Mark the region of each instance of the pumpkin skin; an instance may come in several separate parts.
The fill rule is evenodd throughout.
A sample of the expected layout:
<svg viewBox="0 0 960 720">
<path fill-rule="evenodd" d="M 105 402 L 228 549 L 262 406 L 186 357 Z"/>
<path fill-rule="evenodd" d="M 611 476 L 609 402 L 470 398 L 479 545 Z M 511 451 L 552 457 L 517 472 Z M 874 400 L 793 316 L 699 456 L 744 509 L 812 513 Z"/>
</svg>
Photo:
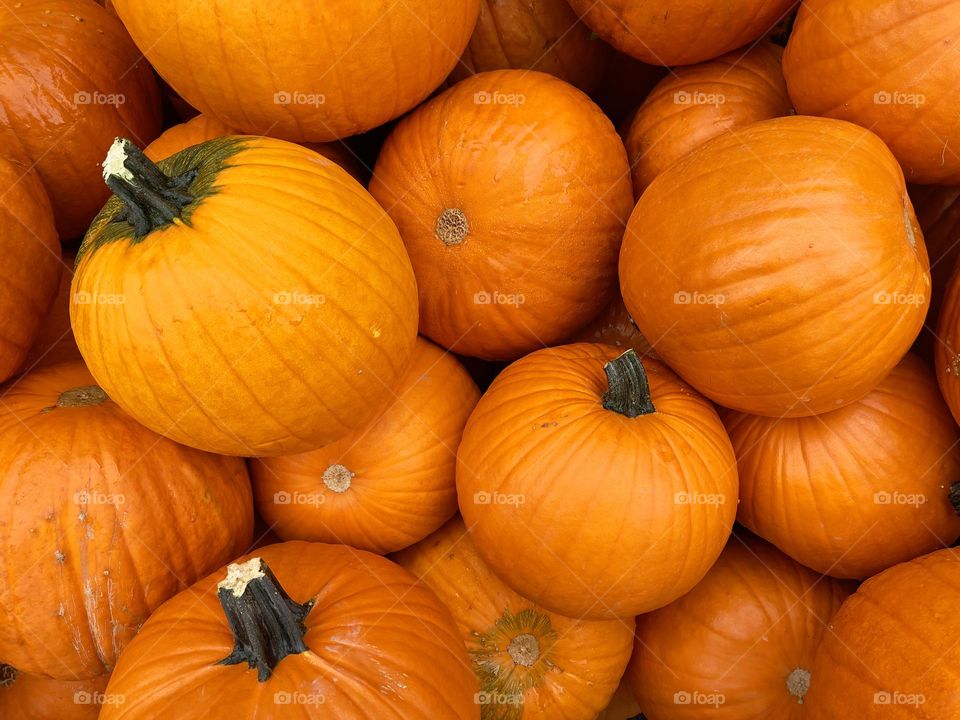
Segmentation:
<svg viewBox="0 0 960 720">
<path fill-rule="evenodd" d="M 401 5 L 382 0 L 358 3 L 345 0 L 319 5 L 311 0 L 290 0 L 268 10 L 248 3 L 196 3 L 191 0 L 114 0 L 114 7 L 145 56 L 172 88 L 197 109 L 247 134 L 268 134 L 292 141 L 328 141 L 372 129 L 414 107 L 444 80 L 467 44 L 479 13 L 479 0 L 451 3 L 438 0 L 407 0 Z"/>
<path fill-rule="evenodd" d="M 634 115 L 624 139 L 631 165 L 635 197 L 639 197 L 654 178 L 676 161 L 714 137 L 734 128 L 789 114 L 791 109 L 781 68 L 782 48 L 763 41 L 746 51 L 737 50 L 710 61 L 677 69 L 660 81 Z"/>
<path fill-rule="evenodd" d="M 73 285 L 72 321 L 79 348 L 98 383 L 139 422 L 183 444 L 220 454 L 268 456 L 308 451 L 329 443 L 363 425 L 377 413 L 406 366 L 415 341 L 417 320 L 415 279 L 394 224 L 367 192 L 338 165 L 300 146 L 269 138 L 227 137 L 194 146 L 160 163 L 165 172 L 179 178 L 196 166 L 200 172 L 186 190 L 191 200 L 174 223 L 152 230 L 139 242 L 134 227 L 121 218 L 122 201 L 114 196 L 91 227 L 80 252 Z M 78 298 L 122 298 L 123 303 L 79 302 Z"/>
<path fill-rule="evenodd" d="M 224 568 L 170 600 L 150 618 L 121 658 L 106 692 L 127 697 L 124 704 L 104 707 L 100 720 L 145 720 L 166 715 L 184 720 L 198 720 L 212 716 L 242 720 L 255 718 L 373 720 L 391 716 L 411 720 L 476 720 L 480 713 L 473 699 L 478 688 L 455 623 L 438 598 L 404 569 L 379 556 L 340 545 L 290 542 L 258 549 L 255 554 L 266 562 L 294 602 L 315 601 L 304 621 L 306 653 L 284 656 L 264 682 L 244 664 L 224 665 L 217 663 L 231 654 L 234 641 L 217 596 L 217 584 L 227 572 Z"/>
<path fill-rule="evenodd" d="M 426 537 L 456 513 L 455 456 L 464 426 L 481 393 L 457 359 L 426 340 L 418 339 L 407 369 L 394 389 L 392 403 L 370 424 L 321 449 L 297 455 L 255 460 L 250 463 L 258 512 L 281 539 L 340 543 L 382 554 L 401 549 Z"/>
<path fill-rule="evenodd" d="M 70 291 L 73 275 L 73 268 L 76 258 L 76 252 L 64 251 L 60 268 L 60 279 L 56 295 L 41 324 L 36 338 L 21 366 L 20 372 L 27 372 L 38 367 L 56 364 L 68 361 L 81 361 L 82 357 L 75 341 L 69 315 L 70 301 Z"/>
<path fill-rule="evenodd" d="M 144 62 L 117 17 L 85 0 L 22 0 L 0 6 L 0 71 L 0 136 L 4 143 L 20 147 L 43 181 L 53 206 L 58 234 L 65 239 L 79 238 L 110 194 L 99 180 L 101 155 L 117 135 L 134 136 L 139 143 L 148 143 L 161 131 L 160 96 L 151 68 Z"/>
<path fill-rule="evenodd" d="M 0 600 L 0 656 L 19 669 L 64 680 L 89 679 L 110 671 L 118 655 L 150 613 L 172 595 L 249 546 L 252 530 L 252 498 L 244 461 L 202 453 L 168 441 L 136 423 L 94 385 L 94 379 L 81 363 L 67 363 L 36 370 L 4 388 L 4 411 L 0 416 L 0 508 L 0 563 L 17 575 Z"/>
<path fill-rule="evenodd" d="M 608 118 L 580 91 L 545 73 L 505 70 L 472 76 L 419 108 L 396 127 L 387 140 L 376 165 L 370 191 L 396 221 L 416 272 L 420 301 L 421 333 L 457 353 L 493 360 L 513 359 L 527 352 L 560 341 L 598 314 L 611 298 L 619 244 L 631 204 L 629 173 L 624 147 Z"/>
<path fill-rule="evenodd" d="M 396 555 L 395 560 L 430 587 L 454 614 L 480 684 L 481 718 L 503 718 L 505 704 L 515 716 L 530 720 L 594 720 L 614 694 L 632 652 L 634 622 L 632 618 L 596 621 L 570 619 L 544 610 L 519 595 L 497 578 L 481 559 L 459 516 L 426 539 Z"/>
<path fill-rule="evenodd" d="M 960 271 L 960 264 L 956 264 L 946 289 L 936 326 L 936 340 L 934 350 L 934 362 L 937 379 L 942 395 L 956 421 L 960 424 Z"/>
<path fill-rule="evenodd" d="M 622 351 L 632 348 L 641 356 L 657 359 L 656 353 L 647 339 L 640 333 L 625 306 L 622 299 L 618 294 L 604 310 L 590 323 L 570 337 L 568 343 L 574 343 L 581 342 L 611 345 L 618 348 Z"/>
<path fill-rule="evenodd" d="M 631 616 L 661 607 L 688 591 L 704 576 L 722 550 L 733 524 L 737 501 L 736 463 L 729 440 L 713 407 L 656 360 L 644 359 L 654 412 L 631 418 L 604 408 L 601 399 L 608 387 L 604 366 L 621 352 L 607 345 L 575 344 L 537 351 L 512 364 L 496 378 L 469 419 L 458 454 L 457 485 L 460 510 L 480 554 L 497 575 L 521 595 L 551 611 L 571 617 L 593 619 Z"/>
<path fill-rule="evenodd" d="M 960 64 L 946 60 L 960 32 L 960 0 L 903 2 L 896 0 L 805 0 L 799 11 L 784 57 L 784 71 L 789 91 L 798 112 L 847 120 L 869 128 L 886 142 L 899 161 L 909 181 L 920 183 L 960 183 L 960 157 L 954 149 L 960 144 L 960 134 L 953 102 L 960 84 Z"/>
<path fill-rule="evenodd" d="M 657 353 L 694 388 L 719 404 L 748 413 L 772 416 L 806 416 L 837 409 L 864 396 L 895 366 L 918 335 L 929 302 L 930 278 L 925 246 L 897 162 L 878 138 L 862 128 L 841 121 L 802 117 L 787 117 L 764 121 L 721 135 L 671 166 L 653 181 L 637 204 L 627 228 L 620 260 L 620 280 L 625 304 L 643 335 L 656 339 Z"/>
<path fill-rule="evenodd" d="M 626 675 L 648 720 L 694 720 L 708 715 L 722 720 L 798 720 L 805 716 L 804 694 L 823 679 L 819 673 L 810 675 L 816 652 L 831 619 L 850 592 L 845 583 L 817 575 L 764 542 L 746 535 L 733 537 L 705 578 L 689 593 L 668 606 L 638 618 L 635 651 Z"/>
<path fill-rule="evenodd" d="M 108 698 L 104 693 L 109 676 L 105 675 L 89 680 L 55 680 L 18 672 L 9 667 L 3 669 L 11 674 L 9 680 L 0 682 L 0 720 L 97 720 L 103 702 L 115 702 L 116 698 Z"/>
</svg>

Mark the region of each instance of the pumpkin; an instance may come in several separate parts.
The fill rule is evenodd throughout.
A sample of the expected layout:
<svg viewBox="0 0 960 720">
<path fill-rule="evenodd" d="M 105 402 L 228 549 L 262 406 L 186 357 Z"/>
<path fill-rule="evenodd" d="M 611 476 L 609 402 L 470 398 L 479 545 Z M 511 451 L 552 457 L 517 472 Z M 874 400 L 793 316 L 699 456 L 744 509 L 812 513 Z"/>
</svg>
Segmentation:
<svg viewBox="0 0 960 720">
<path fill-rule="evenodd" d="M 318 5 L 314 0 L 286 0 L 280 8 L 229 2 L 216 8 L 188 0 L 112 0 L 116 10 L 144 55 L 176 92 L 196 108 L 247 134 L 268 134 L 294 141 L 328 141 L 372 129 L 414 107 L 445 79 L 468 42 L 479 12 L 479 0 L 452 3 L 441 0 L 404 0 L 403 4 L 382 0 L 344 5 Z"/>
<path fill-rule="evenodd" d="M 798 112 L 851 121 L 871 129 L 887 143 L 899 161 L 909 181 L 921 183 L 960 183 L 960 130 L 953 101 L 960 83 L 960 64 L 949 60 L 960 29 L 960 0 L 923 0 L 905 3 L 898 0 L 806 0 L 800 8 L 784 57 L 784 72 L 791 97 Z"/>
<path fill-rule="evenodd" d="M 0 5 L 0 127 L 0 142 L 20 147 L 43 181 L 53 206 L 58 233 L 65 239 L 80 237 L 110 193 L 98 180 L 99 164 L 104 151 L 117 135 L 132 135 L 138 142 L 149 143 L 160 132 L 160 95 L 152 73 L 116 17 L 86 0 L 20 0 Z"/>
<path fill-rule="evenodd" d="M 655 177 L 676 161 L 723 132 L 755 122 L 789 114 L 791 107 L 781 69 L 782 48 L 767 42 L 762 42 L 747 51 L 734 51 L 716 59 L 695 65 L 678 68 L 659 82 L 634 115 L 626 133 L 625 142 L 632 169 L 634 193 L 638 198 Z"/>
<path fill-rule="evenodd" d="M 549 75 L 533 71 L 503 70 L 472 76 L 416 110 L 392 131 L 376 164 L 370 190 L 395 220 L 413 263 L 420 296 L 420 332 L 452 351 L 489 360 L 512 359 L 532 350 L 561 341 L 598 314 L 611 299 L 619 245 L 631 204 L 629 170 L 623 145 L 611 123 L 587 97 L 573 87 Z"/>
<path fill-rule="evenodd" d="M 637 618 L 636 647 L 627 674 L 638 700 L 649 720 L 693 720 L 707 716 L 725 720 L 798 720 L 806 715 L 803 699 L 810 687 L 819 683 L 829 670 L 811 674 L 817 648 L 828 632 L 827 625 L 850 592 L 843 582 L 819 576 L 755 537 L 733 537 L 715 565 L 691 592 L 665 607 Z"/>
<path fill-rule="evenodd" d="M 602 619 L 631 616 L 664 606 L 695 586 L 720 554 L 733 525 L 737 501 L 736 461 L 727 435 L 713 407 L 659 362 L 603 345 L 576 344 L 537 351 L 510 365 L 490 386 L 468 421 L 458 453 L 457 484 L 459 507 L 480 555 L 513 590 L 550 611 L 577 618 Z"/>
<path fill-rule="evenodd" d="M 135 720 L 168 716 L 184 720 L 198 720 L 214 716 L 242 720 L 257 718 L 367 720 L 394 717 L 409 720 L 475 720 L 480 715 L 474 698 L 478 687 L 453 618 L 434 594 L 403 569 L 381 557 L 340 545 L 291 542 L 262 548 L 197 583 L 155 612 L 122 656 L 106 690 L 127 700 L 121 705 L 104 706 L 100 720 Z"/>
<path fill-rule="evenodd" d="M 60 270 L 60 277 L 56 296 L 42 321 L 36 338 L 21 366 L 21 372 L 27 372 L 37 367 L 82 359 L 74 338 L 69 316 L 70 292 L 76 253 L 64 250 Z"/>
<path fill-rule="evenodd" d="M 109 676 L 104 675 L 90 680 L 57 680 L 21 673 L 7 666 L 0 666 L 0 720 L 97 720 L 102 704 L 118 701 L 103 694 Z"/>
<path fill-rule="evenodd" d="M 930 280 L 926 251 L 898 164 L 883 143 L 868 131 L 843 121 L 789 116 L 765 121 L 723 134 L 669 167 L 650 184 L 631 215 L 620 256 L 620 282 L 626 307 L 645 337 L 656 338 L 657 354 L 698 391 L 719 404 L 748 413 L 772 416 L 805 416 L 835 410 L 864 396 L 897 364 L 918 334 L 929 302 Z"/>
<path fill-rule="evenodd" d="M 0 251 L 6 259 L 4 281 L 0 285 L 0 382 L 7 379 L 27 360 L 31 346 L 39 336 L 44 317 L 54 298 L 61 267 L 61 252 L 50 204 L 41 182 L 25 160 L 15 152 L 0 150 L 0 231 Z"/>
<path fill-rule="evenodd" d="M 960 626 L 955 610 L 960 600 L 960 561 L 954 549 L 945 549 L 893 567 L 865 582 L 843 605 L 830 624 L 830 632 L 825 634 L 813 666 L 814 681 L 806 698 L 804 717 L 819 720 L 882 720 L 935 720 L 958 717 L 960 713 L 960 696 L 957 692 L 956 667 L 960 660 L 960 646 L 956 641 Z"/>
<path fill-rule="evenodd" d="M 606 0 L 602 3 L 591 0 L 569 0 L 573 9 L 599 36 L 621 51 L 647 63 L 666 66 L 693 64 L 711 59 L 752 42 L 765 35 L 786 15 L 797 0 L 656 0 L 648 3 L 637 0 Z"/>
<path fill-rule="evenodd" d="M 611 345 L 624 350 L 632 348 L 641 356 L 656 358 L 656 354 L 648 340 L 640 333 L 625 307 L 622 298 L 618 294 L 598 316 L 588 324 L 568 338 L 568 343 L 584 342 Z"/>
<path fill-rule="evenodd" d="M 455 82 L 480 72 L 503 69 L 531 69 L 552 74 L 588 93 L 596 87 L 610 55 L 610 48 L 596 37 L 589 28 L 579 21 L 566 0 L 481 0 L 478 21 L 465 51 L 449 79 Z"/>
<path fill-rule="evenodd" d="M 477 386 L 457 360 L 426 340 L 418 339 L 409 366 L 394 389 L 391 404 L 372 422 L 324 448 L 301 454 L 255 460 L 251 464 L 255 501 L 260 514 L 281 539 L 341 543 L 381 554 L 409 546 L 430 534 L 456 513 L 455 456 L 466 421 L 479 398 Z"/>
<path fill-rule="evenodd" d="M 142 424 L 183 444 L 226 455 L 275 455 L 308 451 L 329 443 L 368 422 L 380 409 L 405 367 L 416 339 L 416 282 L 395 225 L 367 192 L 339 166 L 303 147 L 275 139 L 229 136 L 191 147 L 155 165 L 129 142 L 117 140 L 104 164 L 107 181 L 116 193 L 93 223 L 80 250 L 73 285 L 72 323 L 80 350 L 96 380 L 116 402 Z M 77 303 L 84 292 L 93 302 Z"/>
<path fill-rule="evenodd" d="M 206 454 L 178 445 L 137 424 L 108 398 L 81 363 L 65 363 L 36 370 L 4 388 L 0 418 L 0 506 L 8 509 L 0 517 L 0 561 L 9 578 L 0 600 L 0 658 L 21 670 L 64 680 L 89 679 L 110 671 L 118 655 L 150 613 L 170 596 L 249 546 L 252 529 L 252 496 L 243 460 Z"/>
<path fill-rule="evenodd" d="M 951 504 L 951 485 L 960 478 L 960 433 L 940 395 L 930 370 L 917 356 L 907 355 L 876 388 L 863 398 L 843 408 L 814 417 L 777 419 L 730 412 L 725 421 L 737 456 L 741 485 L 740 522 L 804 565 L 820 573 L 845 578 L 867 578 L 895 564 L 951 544 L 960 536 L 960 519 Z"/>
<path fill-rule="evenodd" d="M 526 720 L 594 720 L 614 694 L 632 652 L 634 619 L 595 621 L 566 618 L 543 609 L 514 592 L 484 564 L 461 519 L 456 517 L 428 538 L 398 554 L 394 559 L 430 587 L 453 613 L 480 684 L 481 717 L 493 720 L 504 717 L 503 708 L 509 707 L 514 716 Z"/>
</svg>

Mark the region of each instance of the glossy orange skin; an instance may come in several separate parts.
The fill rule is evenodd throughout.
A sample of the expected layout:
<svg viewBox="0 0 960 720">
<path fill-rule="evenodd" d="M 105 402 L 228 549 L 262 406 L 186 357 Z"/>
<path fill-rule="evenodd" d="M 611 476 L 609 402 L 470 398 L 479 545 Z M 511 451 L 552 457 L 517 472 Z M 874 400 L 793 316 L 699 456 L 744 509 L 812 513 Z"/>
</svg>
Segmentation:
<svg viewBox="0 0 960 720">
<path fill-rule="evenodd" d="M 790 114 L 791 107 L 781 69 L 782 48 L 767 42 L 762 42 L 747 50 L 736 50 L 710 61 L 675 69 L 658 83 L 634 115 L 625 135 L 625 143 L 631 163 L 635 197 L 639 197 L 653 179 L 673 163 L 718 135 L 747 124 Z"/>
<path fill-rule="evenodd" d="M 930 278 L 925 246 L 897 162 L 877 137 L 853 124 L 819 118 L 789 117 L 759 122 L 716 138 L 668 168 L 650 185 L 635 208 L 625 236 L 620 261 L 620 280 L 625 304 L 644 336 L 656 339 L 657 353 L 696 389 L 719 404 L 745 412 L 771 416 L 806 416 L 837 409 L 864 396 L 895 366 L 917 336 L 929 304 Z"/>
<path fill-rule="evenodd" d="M 391 403 L 380 415 L 364 427 L 321 449 L 297 455 L 252 460 L 251 467 L 256 505 L 261 516 L 281 539 L 339 543 L 378 553 L 393 552 L 423 539 L 457 512 L 455 480 L 456 452 L 467 420 L 481 394 L 458 359 L 419 337 L 406 371 L 391 392 Z M 354 474 L 347 489 L 325 483 L 324 476 L 328 469 L 339 464 Z"/>
<path fill-rule="evenodd" d="M 886 142 L 899 161 L 909 181 L 921 183 L 960 183 L 960 130 L 953 101 L 960 86 L 960 65 L 953 60 L 960 24 L 960 0 L 805 0 L 800 10 L 784 56 L 784 70 L 789 91 L 798 112 L 848 120 L 869 128 Z"/>
<path fill-rule="evenodd" d="M 527 352 L 561 341 L 596 315 L 611 298 L 615 285 L 616 257 L 631 203 L 629 172 L 624 146 L 609 121 L 584 94 L 550 75 L 530 71 L 506 70 L 480 74 L 465 80 L 418 109 L 398 125 L 387 140 L 376 165 L 370 191 L 396 221 L 416 272 L 420 299 L 421 333 L 454 352 L 490 360 L 514 359 Z M 470 227 L 460 244 L 448 244 L 438 236 L 437 221 L 449 210 L 460 210 Z"/>
<path fill-rule="evenodd" d="M 602 406 L 601 399 L 608 385 L 603 366 L 622 352 L 608 345 L 578 344 L 536 351 L 506 368 L 491 385 L 468 422 L 458 454 L 457 485 L 460 510 L 482 557 L 511 588 L 547 609 L 570 617 L 596 619 L 631 616 L 664 606 L 689 590 L 703 577 L 723 549 L 735 518 L 737 499 L 736 461 L 726 433 L 712 406 L 656 360 L 643 359 L 656 412 L 631 419 Z"/>
<path fill-rule="evenodd" d="M 175 597 L 153 615 L 122 657 L 111 679 L 106 692 L 126 696 L 125 704 L 104 707 L 100 720 L 149 720 L 166 715 L 181 720 L 201 720 L 212 716 L 240 720 L 380 720 L 389 716 L 411 720 L 479 720 L 479 706 L 473 702 L 478 687 L 453 618 L 434 594 L 403 569 L 381 557 L 340 545 L 291 542 L 258 549 L 251 557 L 260 557 L 269 565 L 282 587 L 295 602 L 316 601 L 305 622 L 307 652 L 282 658 L 267 681 L 258 684 L 257 673 L 245 664 L 218 665 L 233 649 L 233 639 L 216 594 L 216 584 L 227 575 L 224 567 Z M 323 703 L 276 703 L 276 693 L 297 693 L 322 697 Z"/>
<path fill-rule="evenodd" d="M 444 80 L 467 44 L 479 12 L 479 1 L 405 0 L 402 5 L 386 0 L 335 0 L 318 4 L 310 0 L 287 0 L 268 9 L 252 3 L 181 0 L 114 0 L 114 7 L 145 56 L 172 88 L 196 108 L 247 134 L 266 134 L 294 141 L 327 141 L 372 129 L 414 107 Z"/>
<path fill-rule="evenodd" d="M 525 720 L 592 720 L 607 705 L 616 689 L 632 653 L 634 622 L 632 618 L 595 621 L 571 619 L 544 610 L 510 589 L 483 562 L 461 518 L 457 517 L 425 539 L 395 556 L 396 561 L 422 580 L 451 610 L 470 655 L 483 693 L 489 693 L 483 712 L 485 717 L 497 717 L 497 697 L 509 697 Z M 537 658 L 533 665 L 518 663 L 510 656 L 510 644 L 516 637 L 531 633 L 537 640 Z"/>
<path fill-rule="evenodd" d="M 955 609 L 960 601 L 960 562 L 954 549 L 945 549 L 893 567 L 867 581 L 844 604 L 830 624 L 830 632 L 825 634 L 813 667 L 814 681 L 805 702 L 804 717 L 813 720 L 943 720 L 957 717 L 960 712 L 960 696 L 957 692 L 956 668 L 960 660 L 960 646 L 956 641 L 960 625 Z"/>
<path fill-rule="evenodd" d="M 691 592 L 666 607 L 638 618 L 636 646 L 627 676 L 641 706 L 650 720 L 695 720 L 707 716 L 725 720 L 799 720 L 806 717 L 801 691 L 791 694 L 786 680 L 795 669 L 811 671 L 817 649 L 828 632 L 827 625 L 851 590 L 844 582 L 818 576 L 766 543 L 743 533 L 731 540 L 710 572 Z M 690 703 L 677 702 L 677 693 L 691 695 Z M 819 672 L 810 677 L 812 686 L 822 681 Z M 718 696 L 714 705 L 702 696 Z"/>
<path fill-rule="evenodd" d="M 583 328 L 569 337 L 568 343 L 583 342 L 611 345 L 624 351 L 631 348 L 635 350 L 639 355 L 656 359 L 656 353 L 644 336 L 640 333 L 625 306 L 622 299 L 618 294 L 600 315 Z"/>
<path fill-rule="evenodd" d="M 39 174 L 49 194 L 56 218 L 57 230 L 63 239 L 79 238 L 110 194 L 101 179 L 100 162 L 116 136 L 129 137 L 141 145 L 150 142 L 161 131 L 160 94 L 149 65 L 144 61 L 117 18 L 86 0 L 20 0 L 0 5 L 0 36 L 4 37 L 0 53 L 0 137 L 5 142 L 20 146 Z"/>
<path fill-rule="evenodd" d="M 621 51 L 647 63 L 667 66 L 692 64 L 711 59 L 752 42 L 764 35 L 796 4 L 797 0 L 626 0 L 606 0 L 600 3 L 589 0 L 569 0 L 573 9 L 599 36 Z"/>
<path fill-rule="evenodd" d="M 778 419 L 729 412 L 725 420 L 738 459 L 741 501 L 737 519 L 805 566 L 830 576 L 859 579 L 869 577 L 895 564 L 952 544 L 960 534 L 960 520 L 949 502 L 950 485 L 960 479 L 960 433 L 942 399 L 930 369 L 918 357 L 908 354 L 872 392 L 846 407 L 816 417 Z"/>
<path fill-rule="evenodd" d="M 20 368 L 20 373 L 27 372 L 38 367 L 55 364 L 62 362 L 83 360 L 74 338 L 69 316 L 70 292 L 76 255 L 73 251 L 64 251 L 60 268 L 60 276 L 58 288 L 54 299 L 41 323 L 36 338 Z"/>
<path fill-rule="evenodd" d="M 119 654 L 151 612 L 172 595 L 249 546 L 252 529 L 252 499 L 246 468 L 241 460 L 202 453 L 166 440 L 136 423 L 112 401 L 81 407 L 56 407 L 61 392 L 94 384 L 93 378 L 81 363 L 66 363 L 37 370 L 6 387 L 0 427 L 0 563 L 5 569 L 5 592 L 0 598 L 0 657 L 21 670 L 66 680 L 92 678 L 111 670 Z"/>
<path fill-rule="evenodd" d="M 103 701 L 115 701 L 105 696 L 104 692 L 108 679 L 106 675 L 89 680 L 55 680 L 23 673 L 19 673 L 10 685 L 0 687 L 0 720 L 97 720 Z"/>
</svg>

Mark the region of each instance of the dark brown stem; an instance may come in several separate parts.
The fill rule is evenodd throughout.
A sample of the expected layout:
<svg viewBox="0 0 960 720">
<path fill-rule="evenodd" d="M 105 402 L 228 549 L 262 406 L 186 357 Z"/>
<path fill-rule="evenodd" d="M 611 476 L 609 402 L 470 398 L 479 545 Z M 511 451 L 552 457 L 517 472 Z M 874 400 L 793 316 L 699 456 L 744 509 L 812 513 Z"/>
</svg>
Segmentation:
<svg viewBox="0 0 960 720">
<path fill-rule="evenodd" d="M 603 407 L 631 418 L 657 412 L 651 400 L 647 375 L 639 358 L 633 349 L 629 349 L 615 359 L 608 362 L 604 367 L 608 382 L 608 388 L 602 397 Z"/>
<path fill-rule="evenodd" d="M 950 486 L 949 495 L 949 500 L 956 514 L 960 517 L 960 481 L 954 483 Z"/>
</svg>

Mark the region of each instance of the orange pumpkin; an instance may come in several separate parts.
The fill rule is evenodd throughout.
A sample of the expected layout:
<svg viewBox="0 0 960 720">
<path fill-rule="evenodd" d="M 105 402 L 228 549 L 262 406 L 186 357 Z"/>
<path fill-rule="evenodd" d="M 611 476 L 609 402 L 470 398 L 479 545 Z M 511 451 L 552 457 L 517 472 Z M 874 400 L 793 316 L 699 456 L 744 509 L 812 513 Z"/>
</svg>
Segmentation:
<svg viewBox="0 0 960 720">
<path fill-rule="evenodd" d="M 582 92 L 545 73 L 505 70 L 471 76 L 423 106 L 399 124 L 388 139 L 377 162 L 369 189 L 396 222 L 413 263 L 420 296 L 421 332 L 449 350 L 486 359 L 512 359 L 537 348 L 561 341 L 598 314 L 612 296 L 618 249 L 631 204 L 629 173 L 624 147 L 609 120 Z"/>
<path fill-rule="evenodd" d="M 631 216 L 620 257 L 620 282 L 626 306 L 644 336 L 656 339 L 657 354 L 695 388 L 719 404 L 745 412 L 773 416 L 806 416 L 838 409 L 871 391 L 904 355 L 919 332 L 929 303 L 930 279 L 926 250 L 898 164 L 883 143 L 868 131 L 841 121 L 802 117 L 789 117 L 764 121 L 721 135 L 666 169 L 646 190 Z"/>
<path fill-rule="evenodd" d="M 80 237 L 110 193 L 99 181 L 99 165 L 103 153 L 117 135 L 134 136 L 139 143 L 148 143 L 160 132 L 160 96 L 151 69 L 143 60 L 117 18 L 86 0 L 22 0 L 0 4 L 0 136 L 5 144 L 19 145 L 47 188 L 54 210 L 57 230 L 64 239 Z"/>
<path fill-rule="evenodd" d="M 367 192 L 338 165 L 300 146 L 268 138 L 224 137 L 191 147 L 156 166 L 128 142 L 117 141 L 104 166 L 115 193 L 91 227 L 81 248 L 73 284 L 72 320 L 77 342 L 93 375 L 115 401 L 142 424 L 177 441 L 212 452 L 239 455 L 278 455 L 313 450 L 363 426 L 378 412 L 407 364 L 416 336 L 416 282 L 395 225 Z"/>
<path fill-rule="evenodd" d="M 909 181 L 923 183 L 960 183 L 960 128 L 955 107 L 955 96 L 960 84 L 960 64 L 951 57 L 960 31 L 960 0 L 919 0 L 911 3 L 898 0 L 804 0 L 784 55 L 784 72 L 789 90 L 798 112 L 847 120 L 871 129 L 887 143 L 899 161 Z"/>
<path fill-rule="evenodd" d="M 252 461 L 255 500 L 260 514 L 280 538 L 341 543 L 379 553 L 396 551 L 423 539 L 456 513 L 455 455 L 466 421 L 480 396 L 476 385 L 457 360 L 427 341 L 419 338 L 406 372 L 392 391 L 394 400 L 375 420 L 326 447 L 306 453 Z"/>
<path fill-rule="evenodd" d="M 481 718 L 501 717 L 504 706 L 523 720 L 592 720 L 608 704 L 631 657 L 634 619 L 595 621 L 570 619 L 545 610 L 515 593 L 486 567 L 460 518 L 455 518 L 428 538 L 398 554 L 395 559 L 430 587 L 454 614 L 480 684 Z"/>
<path fill-rule="evenodd" d="M 249 546 L 252 528 L 252 497 L 243 461 L 202 453 L 166 440 L 136 423 L 105 395 L 81 363 L 66 363 L 36 370 L 4 388 L 0 428 L 0 506 L 11 510 L 0 516 L 0 561 L 9 579 L 0 598 L 0 657 L 21 670 L 67 680 L 92 678 L 111 670 L 118 655 L 150 613 L 173 594 Z"/>
<path fill-rule="evenodd" d="M 540 350 L 512 364 L 497 377 L 470 416 L 458 454 L 457 486 L 460 509 L 479 552 L 495 573 L 517 592 L 549 610 L 569 617 L 599 619 L 631 616 L 663 606 L 690 590 L 705 574 L 721 552 L 733 525 L 737 501 L 736 461 L 726 433 L 712 406 L 657 361 L 646 359 L 641 363 L 634 352 L 602 345 L 580 344 Z"/>
<path fill-rule="evenodd" d="M 633 349 L 643 357 L 650 357 L 656 359 L 656 354 L 648 340 L 640 333 L 625 306 L 622 299 L 619 295 L 590 323 L 572 335 L 568 338 L 569 343 L 581 342 L 605 344 L 614 346 L 622 350 Z"/>
<path fill-rule="evenodd" d="M 749 536 L 732 538 L 716 564 L 691 592 L 662 609 L 637 618 L 636 648 L 627 674 L 641 707 L 650 720 L 697 720 L 706 716 L 724 720 L 793 720 L 819 716 L 803 714 L 805 694 L 829 669 L 811 674 L 818 645 L 828 633 L 827 625 L 850 592 L 844 583 L 817 575 L 763 542 Z"/>
<path fill-rule="evenodd" d="M 452 3 L 439 0 L 369 0 L 360 4 L 319 5 L 312 0 L 288 0 L 273 8 L 230 2 L 215 8 L 188 0 L 113 0 L 116 10 L 139 47 L 164 79 L 192 106 L 247 134 L 268 134 L 294 141 L 328 141 L 372 129 L 414 107 L 445 79 L 468 42 L 479 12 L 479 0 Z"/>
<path fill-rule="evenodd" d="M 89 680 L 55 680 L 18 672 L 6 666 L 0 666 L 0 720 L 97 720 L 102 704 L 118 701 L 103 694 L 109 677 L 105 675 Z"/>
<path fill-rule="evenodd" d="M 658 83 L 633 117 L 624 139 L 632 169 L 634 193 L 638 198 L 654 178 L 675 162 L 717 135 L 758 121 L 788 115 L 791 107 L 781 69 L 782 48 L 767 42 L 762 42 L 747 51 L 737 50 L 710 61 L 677 69 Z"/>
<path fill-rule="evenodd" d="M 76 252 L 64 251 L 60 269 L 60 278 L 57 293 L 41 324 L 36 338 L 21 366 L 20 372 L 27 372 L 37 367 L 56 364 L 61 362 L 83 360 L 74 338 L 69 316 L 70 300 L 70 291 L 73 275 L 73 268 L 76 258 Z"/>
<path fill-rule="evenodd" d="M 105 706 L 99 720 L 140 720 L 168 716 L 183 720 L 211 718 L 254 718 L 371 720 L 394 717 L 406 720 L 476 720 L 480 717 L 475 698 L 477 684 L 451 614 L 431 591 L 403 569 L 381 557 L 340 545 L 291 542 L 261 549 L 197 583 L 155 612 L 122 656 L 107 688 L 107 693 L 127 698 L 124 704 Z"/>
</svg>

